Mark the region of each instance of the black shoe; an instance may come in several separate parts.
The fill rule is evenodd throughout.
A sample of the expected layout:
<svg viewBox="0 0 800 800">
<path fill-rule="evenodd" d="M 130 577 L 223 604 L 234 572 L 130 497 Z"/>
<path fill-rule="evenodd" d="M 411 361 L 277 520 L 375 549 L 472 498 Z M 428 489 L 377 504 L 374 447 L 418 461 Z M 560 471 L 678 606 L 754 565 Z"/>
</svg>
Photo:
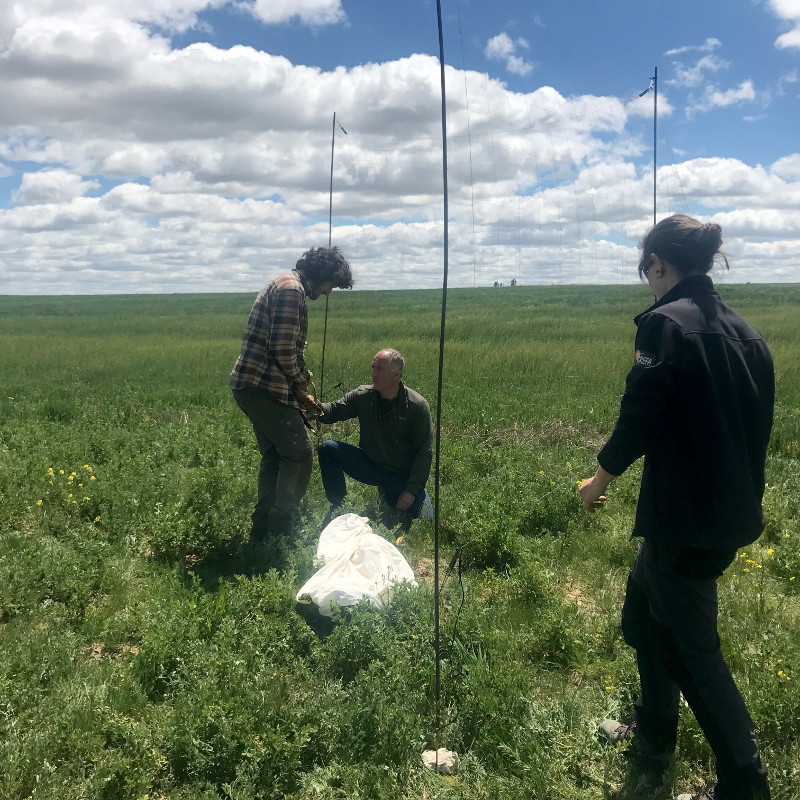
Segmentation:
<svg viewBox="0 0 800 800">
<path fill-rule="evenodd" d="M 292 516 L 290 511 L 281 512 L 271 509 L 269 513 L 269 530 L 270 534 L 280 536 L 288 534 L 291 526 Z"/>
<path fill-rule="evenodd" d="M 331 504 L 328 511 L 323 519 L 322 524 L 323 529 L 335 518 L 340 515 L 342 504 L 341 502 L 339 503 Z"/>
<path fill-rule="evenodd" d="M 598 727 L 598 733 L 607 740 L 613 743 L 624 742 L 630 740 L 630 745 L 625 752 L 625 756 L 631 766 L 641 772 L 662 773 L 668 770 L 673 762 L 674 754 L 672 750 L 661 750 L 652 746 L 637 729 L 636 721 L 626 724 L 613 719 L 605 719 Z"/>
<path fill-rule="evenodd" d="M 251 544 L 259 544 L 269 539 L 270 533 L 269 526 L 263 525 L 252 527 L 249 536 L 249 540 Z"/>
</svg>

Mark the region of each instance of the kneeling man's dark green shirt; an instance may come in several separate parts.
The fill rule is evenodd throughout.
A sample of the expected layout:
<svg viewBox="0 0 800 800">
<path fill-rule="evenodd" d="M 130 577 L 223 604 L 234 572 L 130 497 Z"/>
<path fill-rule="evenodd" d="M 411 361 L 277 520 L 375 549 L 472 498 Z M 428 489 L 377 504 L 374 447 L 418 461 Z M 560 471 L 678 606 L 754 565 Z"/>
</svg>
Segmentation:
<svg viewBox="0 0 800 800">
<path fill-rule="evenodd" d="M 408 475 L 406 490 L 416 495 L 422 490 L 429 476 L 432 460 L 432 443 L 433 435 L 430 408 L 425 398 L 401 382 L 397 397 L 388 401 L 380 397 L 379 392 L 369 385 L 360 386 L 337 401 L 321 404 L 324 414 L 321 420 L 325 425 L 357 417 L 360 425 L 359 447 L 375 462 L 399 474 Z"/>
</svg>

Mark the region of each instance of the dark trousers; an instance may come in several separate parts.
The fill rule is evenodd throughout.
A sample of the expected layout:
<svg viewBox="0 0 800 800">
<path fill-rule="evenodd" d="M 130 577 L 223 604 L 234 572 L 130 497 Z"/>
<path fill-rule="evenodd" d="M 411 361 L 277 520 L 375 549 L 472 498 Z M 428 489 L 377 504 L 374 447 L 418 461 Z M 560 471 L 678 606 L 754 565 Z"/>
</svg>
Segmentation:
<svg viewBox="0 0 800 800">
<path fill-rule="evenodd" d="M 233 389 L 234 397 L 240 408 L 251 421 L 261 456 L 258 478 L 258 494 L 256 506 L 251 518 L 253 535 L 263 535 L 269 529 L 280 532 L 288 526 L 290 509 L 305 495 L 310 479 L 313 461 L 311 444 L 299 410 L 280 402 L 265 390 L 258 388 Z"/>
<path fill-rule="evenodd" d="M 379 487 L 384 494 L 386 502 L 391 506 L 395 506 L 399 497 L 406 489 L 408 476 L 391 471 L 373 461 L 359 448 L 349 444 L 333 440 L 327 440 L 319 448 L 318 457 L 321 476 L 327 499 L 334 506 L 341 504 L 346 494 L 345 474 L 362 483 Z M 406 512 L 411 518 L 418 517 L 424 500 L 425 492 L 421 489 L 416 495 L 413 503 Z"/>
<path fill-rule="evenodd" d="M 770 797 L 766 771 L 761 762 L 752 721 L 742 698 L 721 653 L 717 625 L 718 608 L 717 579 L 736 556 L 735 551 L 723 553 L 667 546 L 644 538 L 629 578 L 622 616 L 622 628 L 625 641 L 636 650 L 641 689 L 636 705 L 637 732 L 651 748 L 665 752 L 673 751 L 676 741 L 680 693 L 686 699 L 715 755 L 717 771 L 717 796 L 722 800 L 766 800 Z"/>
</svg>

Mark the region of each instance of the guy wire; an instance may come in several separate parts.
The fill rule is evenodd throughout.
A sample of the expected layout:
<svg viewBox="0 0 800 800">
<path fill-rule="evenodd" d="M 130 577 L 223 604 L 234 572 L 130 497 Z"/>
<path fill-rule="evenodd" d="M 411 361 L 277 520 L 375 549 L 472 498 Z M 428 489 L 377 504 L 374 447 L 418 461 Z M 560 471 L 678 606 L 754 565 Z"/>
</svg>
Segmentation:
<svg viewBox="0 0 800 800">
<path fill-rule="evenodd" d="M 332 125 L 331 150 L 330 184 L 329 197 L 329 227 L 328 248 L 331 248 L 332 238 L 332 205 L 333 183 L 334 159 L 334 153 L 336 122 L 336 113 L 334 110 Z M 328 312 L 329 295 L 326 295 L 324 324 L 320 374 L 320 387 L 318 400 L 323 402 L 324 378 L 324 368 L 327 330 Z"/>
<path fill-rule="evenodd" d="M 473 278 L 473 288 L 476 287 L 475 231 L 474 177 L 473 173 L 472 150 L 472 133 L 470 124 L 469 103 L 469 91 L 468 87 L 466 62 L 464 54 L 463 37 L 461 22 L 461 10 L 460 3 L 456 2 L 459 26 L 459 35 L 461 47 L 464 76 L 465 104 L 467 128 L 471 201 L 472 240 L 471 238 L 472 252 Z"/>
</svg>

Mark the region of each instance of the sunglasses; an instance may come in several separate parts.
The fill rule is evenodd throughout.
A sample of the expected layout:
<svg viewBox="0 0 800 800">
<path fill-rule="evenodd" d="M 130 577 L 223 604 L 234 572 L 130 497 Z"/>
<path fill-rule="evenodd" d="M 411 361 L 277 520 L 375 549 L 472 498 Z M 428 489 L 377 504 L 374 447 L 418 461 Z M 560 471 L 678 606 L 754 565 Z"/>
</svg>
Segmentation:
<svg viewBox="0 0 800 800">
<path fill-rule="evenodd" d="M 642 275 L 647 279 L 649 272 L 652 267 L 652 254 L 648 254 L 650 255 L 643 256 L 640 262 L 639 269 Z"/>
</svg>

